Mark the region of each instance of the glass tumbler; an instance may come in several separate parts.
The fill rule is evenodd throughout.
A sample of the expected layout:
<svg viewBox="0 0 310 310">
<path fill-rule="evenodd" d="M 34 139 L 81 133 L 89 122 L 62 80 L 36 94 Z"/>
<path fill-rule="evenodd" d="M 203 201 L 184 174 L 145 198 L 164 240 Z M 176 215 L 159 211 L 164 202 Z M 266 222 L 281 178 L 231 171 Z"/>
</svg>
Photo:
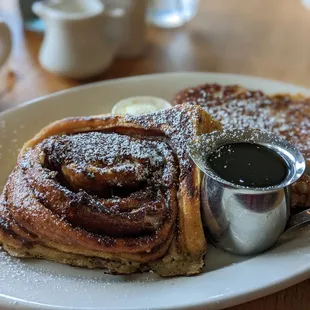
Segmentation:
<svg viewBox="0 0 310 310">
<path fill-rule="evenodd" d="M 196 15 L 198 8 L 199 0 L 148 0 L 147 19 L 149 23 L 161 28 L 174 28 L 182 26 L 192 19 Z"/>
</svg>

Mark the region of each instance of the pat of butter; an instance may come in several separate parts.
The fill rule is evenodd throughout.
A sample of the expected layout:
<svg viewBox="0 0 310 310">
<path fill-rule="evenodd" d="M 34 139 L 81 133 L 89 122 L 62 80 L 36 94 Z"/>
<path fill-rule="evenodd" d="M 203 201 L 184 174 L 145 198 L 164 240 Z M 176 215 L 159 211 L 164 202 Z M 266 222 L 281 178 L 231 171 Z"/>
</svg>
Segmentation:
<svg viewBox="0 0 310 310">
<path fill-rule="evenodd" d="M 114 106 L 112 110 L 112 114 L 123 115 L 127 114 L 134 115 L 138 115 L 152 113 L 164 109 L 170 108 L 171 104 L 167 101 L 161 98 L 148 96 L 140 96 L 136 97 L 132 97 L 124 99 L 120 101 Z"/>
</svg>

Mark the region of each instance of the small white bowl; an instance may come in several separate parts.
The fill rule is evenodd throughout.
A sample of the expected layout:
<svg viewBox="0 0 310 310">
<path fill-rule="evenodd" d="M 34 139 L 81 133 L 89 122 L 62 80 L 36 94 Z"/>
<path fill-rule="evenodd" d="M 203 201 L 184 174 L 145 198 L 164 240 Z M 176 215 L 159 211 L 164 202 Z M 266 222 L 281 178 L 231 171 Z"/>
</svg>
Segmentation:
<svg viewBox="0 0 310 310">
<path fill-rule="evenodd" d="M 164 99 L 158 97 L 146 96 L 137 96 L 135 97 L 131 97 L 124 99 L 120 100 L 119 102 L 115 104 L 112 110 L 112 114 L 117 115 L 126 115 L 124 114 L 137 115 L 146 114 L 173 107 L 170 103 Z"/>
</svg>

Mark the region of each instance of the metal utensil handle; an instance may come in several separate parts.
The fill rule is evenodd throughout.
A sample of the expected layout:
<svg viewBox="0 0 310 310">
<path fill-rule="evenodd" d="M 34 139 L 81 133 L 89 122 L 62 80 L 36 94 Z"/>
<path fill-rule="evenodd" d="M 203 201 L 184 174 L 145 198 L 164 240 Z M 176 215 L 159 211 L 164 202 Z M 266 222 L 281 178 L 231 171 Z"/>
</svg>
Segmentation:
<svg viewBox="0 0 310 310">
<path fill-rule="evenodd" d="M 308 209 L 301 212 L 290 217 L 288 221 L 286 226 L 286 230 L 288 230 L 292 228 L 300 225 L 310 221 L 310 209 Z"/>
</svg>

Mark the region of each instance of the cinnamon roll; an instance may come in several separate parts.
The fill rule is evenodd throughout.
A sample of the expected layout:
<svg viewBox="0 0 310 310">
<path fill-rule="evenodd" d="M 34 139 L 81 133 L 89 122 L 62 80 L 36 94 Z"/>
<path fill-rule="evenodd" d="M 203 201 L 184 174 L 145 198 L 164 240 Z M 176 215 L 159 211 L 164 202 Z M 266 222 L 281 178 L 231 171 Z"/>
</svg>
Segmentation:
<svg viewBox="0 0 310 310">
<path fill-rule="evenodd" d="M 72 265 L 93 268 L 104 268 L 108 273 L 123 274 L 152 270 L 163 276 L 188 275 L 199 273 L 203 267 L 206 250 L 206 242 L 200 216 L 200 190 L 201 174 L 189 157 L 187 143 L 196 136 L 219 128 L 219 124 L 198 106 L 182 105 L 171 109 L 140 116 L 114 116 L 110 115 L 64 119 L 51 124 L 42 130 L 32 139 L 25 144 L 18 157 L 17 165 L 9 177 L 2 194 L 0 205 L 0 241 L 7 252 L 14 256 L 44 258 Z"/>
</svg>

